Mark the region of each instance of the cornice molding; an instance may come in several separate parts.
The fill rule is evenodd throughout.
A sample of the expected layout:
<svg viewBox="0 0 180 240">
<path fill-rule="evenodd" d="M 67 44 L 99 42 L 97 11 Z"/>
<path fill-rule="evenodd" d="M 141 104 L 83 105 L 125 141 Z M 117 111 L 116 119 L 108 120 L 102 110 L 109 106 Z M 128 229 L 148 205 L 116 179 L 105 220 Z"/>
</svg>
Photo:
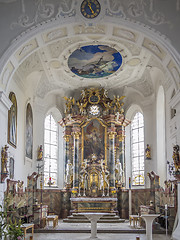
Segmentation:
<svg viewBox="0 0 180 240">
<path fill-rule="evenodd" d="M 169 103 L 172 108 L 180 108 L 180 90 L 178 90 L 173 98 L 171 99 Z"/>
<path fill-rule="evenodd" d="M 2 103 L 5 107 L 8 111 L 9 110 L 12 104 L 12 102 L 10 100 L 3 91 L 0 91 L 0 103 Z"/>
</svg>

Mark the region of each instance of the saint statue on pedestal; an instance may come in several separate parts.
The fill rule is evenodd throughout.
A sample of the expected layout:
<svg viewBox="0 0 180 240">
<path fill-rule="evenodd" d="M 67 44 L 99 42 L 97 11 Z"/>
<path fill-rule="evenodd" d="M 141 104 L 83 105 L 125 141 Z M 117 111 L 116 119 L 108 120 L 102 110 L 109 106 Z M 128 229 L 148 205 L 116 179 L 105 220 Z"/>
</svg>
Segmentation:
<svg viewBox="0 0 180 240">
<path fill-rule="evenodd" d="M 73 170 L 72 164 L 71 164 L 70 160 L 67 161 L 66 172 L 66 180 L 65 178 L 66 184 L 71 184 L 71 178 Z"/>
</svg>

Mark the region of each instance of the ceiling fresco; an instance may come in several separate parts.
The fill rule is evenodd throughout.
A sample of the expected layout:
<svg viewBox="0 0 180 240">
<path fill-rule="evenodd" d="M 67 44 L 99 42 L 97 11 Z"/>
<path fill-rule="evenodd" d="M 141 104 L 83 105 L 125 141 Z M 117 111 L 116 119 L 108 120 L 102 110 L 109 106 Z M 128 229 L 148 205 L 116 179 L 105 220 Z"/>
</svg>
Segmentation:
<svg viewBox="0 0 180 240">
<path fill-rule="evenodd" d="M 89 46 L 84 46 L 74 51 L 70 56 L 68 60 L 68 65 L 71 71 L 75 74 L 81 77 L 88 78 L 100 78 L 108 76 L 112 74 L 118 70 L 122 64 L 122 57 L 120 53 L 116 50 L 115 49 L 105 45 L 87 45 Z"/>
</svg>

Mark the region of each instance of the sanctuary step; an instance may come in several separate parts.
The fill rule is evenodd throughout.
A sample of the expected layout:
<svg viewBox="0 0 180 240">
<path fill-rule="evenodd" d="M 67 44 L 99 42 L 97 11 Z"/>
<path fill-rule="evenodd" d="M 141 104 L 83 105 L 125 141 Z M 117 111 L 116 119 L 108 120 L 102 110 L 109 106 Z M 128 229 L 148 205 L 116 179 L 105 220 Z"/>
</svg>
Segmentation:
<svg viewBox="0 0 180 240">
<path fill-rule="evenodd" d="M 125 222 L 125 219 L 120 219 L 120 217 L 114 213 L 111 213 L 107 215 L 103 215 L 98 221 L 98 223 L 121 223 Z M 65 219 L 63 219 L 63 222 L 74 223 L 82 223 L 86 222 L 86 223 L 90 222 L 84 215 L 76 213 L 73 213 L 73 214 L 69 216 Z"/>
</svg>

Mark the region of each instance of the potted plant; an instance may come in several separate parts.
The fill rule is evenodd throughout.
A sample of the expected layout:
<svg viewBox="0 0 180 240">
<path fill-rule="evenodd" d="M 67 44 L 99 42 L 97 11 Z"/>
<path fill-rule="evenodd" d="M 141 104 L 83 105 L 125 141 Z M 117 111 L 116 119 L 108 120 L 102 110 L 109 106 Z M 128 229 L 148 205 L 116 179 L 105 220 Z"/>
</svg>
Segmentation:
<svg viewBox="0 0 180 240">
<path fill-rule="evenodd" d="M 1 240 L 3 236 L 5 240 L 7 236 L 7 234 L 8 234 L 6 230 L 7 228 L 7 212 L 5 208 L 4 210 L 2 205 L 0 205 L 0 238 Z"/>
<path fill-rule="evenodd" d="M 8 224 L 8 234 L 10 238 L 10 239 L 15 240 L 21 240 L 23 235 L 23 231 L 21 227 L 21 223 L 20 219 L 19 221 L 14 220 L 16 221 L 12 222 L 11 218 Z"/>
</svg>

